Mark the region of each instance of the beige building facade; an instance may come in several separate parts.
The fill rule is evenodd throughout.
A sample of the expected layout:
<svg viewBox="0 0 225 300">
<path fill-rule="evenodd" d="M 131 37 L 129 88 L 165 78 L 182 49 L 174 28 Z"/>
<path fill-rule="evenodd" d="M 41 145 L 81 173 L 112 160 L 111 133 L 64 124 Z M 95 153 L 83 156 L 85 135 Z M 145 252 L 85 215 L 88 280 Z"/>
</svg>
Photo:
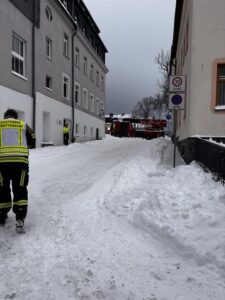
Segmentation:
<svg viewBox="0 0 225 300">
<path fill-rule="evenodd" d="M 177 112 L 177 135 L 180 141 L 184 140 L 195 135 L 206 136 L 225 136 L 225 0 L 177 0 L 176 5 L 173 40 L 171 55 L 171 75 L 186 75 L 186 94 L 185 109 Z"/>
</svg>

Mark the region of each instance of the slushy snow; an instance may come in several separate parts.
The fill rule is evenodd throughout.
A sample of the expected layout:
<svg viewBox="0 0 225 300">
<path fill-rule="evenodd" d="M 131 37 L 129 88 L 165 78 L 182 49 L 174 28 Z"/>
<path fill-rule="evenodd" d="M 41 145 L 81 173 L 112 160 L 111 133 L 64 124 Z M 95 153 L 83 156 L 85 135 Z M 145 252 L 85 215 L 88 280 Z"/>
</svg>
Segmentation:
<svg viewBox="0 0 225 300">
<path fill-rule="evenodd" d="M 108 135 L 104 140 L 82 143 L 75 143 L 68 146 L 48 147 L 30 150 L 29 210 L 26 222 L 26 234 L 16 234 L 15 229 L 15 217 L 11 211 L 6 226 L 0 229 L 0 299 L 31 300 L 82 300 L 86 299 L 133 300 L 225 300 L 225 189 L 220 183 L 213 181 L 210 173 L 205 173 L 197 163 L 185 164 L 177 153 L 176 168 L 173 168 L 173 145 L 169 139 L 161 138 L 149 141 L 137 138 L 116 138 Z"/>
</svg>

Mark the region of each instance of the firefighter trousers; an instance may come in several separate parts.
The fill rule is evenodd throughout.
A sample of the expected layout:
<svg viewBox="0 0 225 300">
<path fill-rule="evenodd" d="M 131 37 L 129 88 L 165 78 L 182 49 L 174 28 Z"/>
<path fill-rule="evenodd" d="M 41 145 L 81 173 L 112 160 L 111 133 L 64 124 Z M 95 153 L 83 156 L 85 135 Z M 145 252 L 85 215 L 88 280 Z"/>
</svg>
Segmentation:
<svg viewBox="0 0 225 300">
<path fill-rule="evenodd" d="M 1 163 L 0 166 L 0 215 L 6 215 L 10 211 L 11 207 L 16 215 L 17 220 L 21 219 L 25 219 L 27 213 L 28 199 L 28 193 L 27 189 L 29 178 L 29 169 L 28 164 L 24 163 L 8 163 Z M 13 203 L 12 199 L 11 195 L 13 195 Z M 12 193 L 10 192 L 12 187 Z"/>
</svg>

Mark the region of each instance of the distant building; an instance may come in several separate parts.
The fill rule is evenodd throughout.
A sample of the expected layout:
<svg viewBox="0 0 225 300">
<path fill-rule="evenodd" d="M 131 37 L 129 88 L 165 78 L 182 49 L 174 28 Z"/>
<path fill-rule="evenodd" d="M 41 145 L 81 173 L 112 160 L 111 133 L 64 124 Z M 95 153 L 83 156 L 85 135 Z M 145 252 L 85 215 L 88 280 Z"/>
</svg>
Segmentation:
<svg viewBox="0 0 225 300">
<path fill-rule="evenodd" d="M 185 110 L 178 112 L 177 125 L 177 134 L 181 141 L 194 135 L 225 136 L 225 0 L 176 0 L 176 6 L 173 39 L 171 58 L 171 74 L 182 74 L 186 75 L 186 85 L 187 85 Z"/>
<path fill-rule="evenodd" d="M 20 117 L 34 128 L 37 138 L 37 146 L 48 143 L 63 145 L 63 136 L 62 132 L 64 121 L 69 124 L 71 140 L 81 141 L 104 138 L 105 132 L 105 117 L 104 113 L 105 101 L 105 87 L 107 68 L 105 64 L 105 57 L 107 50 L 99 35 L 100 31 L 87 8 L 82 0 L 0 0 L 0 34 L 1 38 L 0 53 L 0 119 L 8 107 L 16 109 Z"/>
</svg>

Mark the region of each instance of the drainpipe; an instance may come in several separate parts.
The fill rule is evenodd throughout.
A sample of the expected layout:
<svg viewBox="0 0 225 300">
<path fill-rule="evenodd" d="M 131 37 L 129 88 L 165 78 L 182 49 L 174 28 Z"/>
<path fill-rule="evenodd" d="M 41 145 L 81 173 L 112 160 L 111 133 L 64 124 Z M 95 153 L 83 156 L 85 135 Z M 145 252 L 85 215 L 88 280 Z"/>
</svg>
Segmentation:
<svg viewBox="0 0 225 300">
<path fill-rule="evenodd" d="M 74 125 L 75 121 L 74 110 L 74 82 L 75 76 L 74 59 L 74 40 L 75 36 L 77 33 L 77 25 L 75 25 L 75 30 L 72 35 L 72 52 L 71 50 L 72 54 L 72 85 L 71 83 L 72 89 L 72 94 L 71 92 L 72 98 L 72 122 L 71 139 L 72 144 L 75 141 L 74 136 Z"/>
<path fill-rule="evenodd" d="M 36 4 L 36 0 L 34 0 L 33 3 L 33 16 L 32 33 L 32 89 L 33 107 L 33 122 L 32 124 L 33 130 L 35 133 L 36 125 L 36 94 L 35 77 L 35 29 L 36 15 L 37 9 Z"/>
</svg>

